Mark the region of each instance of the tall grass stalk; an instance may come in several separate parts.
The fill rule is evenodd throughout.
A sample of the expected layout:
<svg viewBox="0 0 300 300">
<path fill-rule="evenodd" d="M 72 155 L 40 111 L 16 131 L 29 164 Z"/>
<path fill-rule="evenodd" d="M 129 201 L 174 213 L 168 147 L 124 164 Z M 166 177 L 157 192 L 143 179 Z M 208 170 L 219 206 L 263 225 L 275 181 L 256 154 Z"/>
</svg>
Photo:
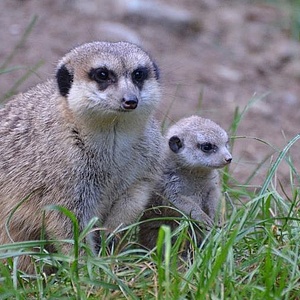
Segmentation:
<svg viewBox="0 0 300 300">
<path fill-rule="evenodd" d="M 18 92 L 18 89 L 24 81 L 25 82 L 32 74 L 36 74 L 36 72 L 40 67 L 44 63 L 41 61 L 37 62 L 34 66 L 30 68 L 25 66 L 15 66 L 11 67 L 9 66 L 13 59 L 16 55 L 22 48 L 36 24 L 38 17 L 34 16 L 26 28 L 20 39 L 6 59 L 0 65 L 0 75 L 1 75 L 19 70 L 25 70 L 25 73 L 18 79 L 14 83 L 4 94 L 5 95 L 0 96 L 0 104 L 4 103 L 12 96 Z"/>
<path fill-rule="evenodd" d="M 300 261 L 299 257 L 300 219 L 298 210 L 300 206 L 299 187 L 294 185 L 295 178 L 299 181 L 299 175 L 290 151 L 299 139 L 299 134 L 287 143 L 280 151 L 271 147 L 278 155 L 274 161 L 270 160 L 269 171 L 260 187 L 253 191 L 231 175 L 229 169 L 225 169 L 223 188 L 230 203 L 224 211 L 225 223 L 221 228 L 214 228 L 206 234 L 201 244 L 197 244 L 196 232 L 199 224 L 185 216 L 181 217 L 179 226 L 173 233 L 167 225 L 160 228 L 156 248 L 149 251 L 140 248 L 137 239 L 138 223 L 119 229 L 109 235 L 101 228 L 96 229 L 103 233 L 99 239 L 99 254 L 95 255 L 86 242 L 89 233 L 95 230 L 98 220 L 95 218 L 80 232 L 78 221 L 73 213 L 62 207 L 54 206 L 47 207 L 43 214 L 52 211 L 63 214 L 68 218 L 73 226 L 73 238 L 69 240 L 48 240 L 43 232 L 39 241 L 14 242 L 0 246 L 0 299 L 153 299 L 295 299 L 300 299 Z M 245 114 L 254 102 L 262 98 L 257 96 L 241 111 L 237 109 L 230 128 L 230 133 L 235 136 Z M 18 260 L 21 255 L 30 255 L 36 271 L 34 275 L 18 271 Z M 277 184 L 277 170 L 282 162 L 287 162 L 290 169 L 290 183 L 285 185 Z M 28 198 L 24 198 L 13 210 L 7 221 L 6 230 L 9 235 L 10 222 L 21 205 L 25 205 Z M 46 249 L 50 242 L 57 248 L 57 253 L 48 253 Z M 59 250 L 66 243 L 70 245 L 70 253 L 63 253 Z M 50 266 L 55 267 L 56 271 L 48 276 L 44 271 Z M 121 238 L 121 243 L 115 244 L 116 236 Z M 248 182 L 257 175 L 253 171 Z M 188 251 L 184 247 L 188 245 Z"/>
<path fill-rule="evenodd" d="M 0 299 L 174 299 L 300 299 L 299 241 L 300 231 L 298 209 L 300 205 L 299 196 L 299 188 L 293 185 L 294 177 L 298 176 L 290 150 L 300 138 L 298 134 L 286 144 L 269 167 L 269 171 L 259 190 L 252 192 L 240 185 L 230 186 L 230 182 L 239 180 L 231 178 L 230 171 L 226 193 L 228 197 L 235 199 L 238 194 L 249 200 L 237 205 L 234 200 L 226 213 L 226 222 L 222 228 L 216 228 L 208 232 L 201 246 L 194 243 L 198 239 L 190 235 L 196 232 L 197 224 L 186 216 L 182 220 L 177 230 L 173 232 L 165 225 L 160 230 L 156 248 L 150 251 L 143 250 L 137 242 L 138 223 L 118 230 L 112 235 L 102 235 L 98 257 L 94 255 L 85 241 L 85 237 L 92 231 L 97 221 L 96 217 L 80 234 L 77 220 L 72 213 L 63 208 L 54 206 L 47 208 L 64 214 L 71 220 L 74 230 L 74 240 L 50 241 L 46 240 L 19 242 L 0 246 Z M 284 161 L 289 162 L 291 184 L 284 186 L 275 184 L 277 167 Z M 31 256 L 37 272 L 34 276 L 20 272 L 17 268 L 18 257 L 25 254 Z M 45 251 L 45 247 L 51 241 L 57 246 L 70 242 L 74 250 L 68 255 L 59 252 L 51 254 Z M 43 270 L 49 265 L 56 266 L 57 272 L 51 275 L 46 275 Z M 122 246 L 113 246 L 114 236 L 123 234 Z M 178 255 L 187 240 L 190 247 L 187 255 Z M 33 247 L 43 249 L 38 252 L 32 252 Z"/>
</svg>

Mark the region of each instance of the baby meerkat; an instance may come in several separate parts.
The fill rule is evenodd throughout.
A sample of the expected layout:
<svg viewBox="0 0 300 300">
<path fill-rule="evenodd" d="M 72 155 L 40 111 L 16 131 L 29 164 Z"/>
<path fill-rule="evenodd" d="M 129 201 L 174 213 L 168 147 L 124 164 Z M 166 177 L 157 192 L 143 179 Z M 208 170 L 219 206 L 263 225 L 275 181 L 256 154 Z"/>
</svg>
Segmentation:
<svg viewBox="0 0 300 300">
<path fill-rule="evenodd" d="M 72 225 L 68 218 L 57 211 L 46 211 L 43 221 L 43 207 L 52 204 L 63 206 L 74 213 L 79 221 L 80 229 L 84 228 L 93 217 L 98 217 L 101 225 L 111 231 L 122 225 L 128 225 L 135 221 L 147 204 L 149 196 L 161 167 L 160 154 L 162 139 L 159 127 L 153 116 L 160 99 L 159 73 L 156 65 L 140 47 L 126 42 L 111 43 L 105 42 L 92 42 L 80 46 L 67 53 L 58 64 L 55 78 L 36 86 L 24 94 L 19 94 L 0 110 L 0 244 L 8 243 L 12 241 L 39 240 L 41 235 L 43 222 L 45 226 L 45 238 L 50 239 L 61 239 L 72 238 Z M 8 234 L 5 225 L 12 211 L 27 195 L 31 195 L 13 213 L 9 223 Z M 31 270 L 27 259 L 20 260 L 20 269 Z M 98 241 L 94 235 L 87 238 L 95 251 Z M 70 250 L 69 245 L 62 249 L 66 253 Z"/>
<path fill-rule="evenodd" d="M 192 116 L 180 120 L 169 128 L 166 134 L 166 138 L 168 145 L 168 149 L 163 165 L 163 172 L 162 176 L 157 184 L 156 191 L 153 195 L 147 210 L 144 213 L 141 219 L 143 221 L 154 218 L 173 217 L 181 217 L 180 213 L 173 209 L 164 207 L 159 209 L 151 209 L 151 207 L 172 205 L 192 218 L 203 223 L 208 228 L 212 227 L 218 219 L 217 214 L 218 207 L 221 194 L 219 184 L 219 174 L 217 169 L 224 167 L 231 162 L 232 156 L 229 150 L 228 134 L 218 125 L 210 120 L 196 116 Z M 142 222 L 140 229 L 140 243 L 146 247 L 151 249 L 155 246 L 159 227 L 163 224 L 169 225 L 174 229 L 177 223 L 170 221 L 166 221 L 162 220 Z"/>
</svg>

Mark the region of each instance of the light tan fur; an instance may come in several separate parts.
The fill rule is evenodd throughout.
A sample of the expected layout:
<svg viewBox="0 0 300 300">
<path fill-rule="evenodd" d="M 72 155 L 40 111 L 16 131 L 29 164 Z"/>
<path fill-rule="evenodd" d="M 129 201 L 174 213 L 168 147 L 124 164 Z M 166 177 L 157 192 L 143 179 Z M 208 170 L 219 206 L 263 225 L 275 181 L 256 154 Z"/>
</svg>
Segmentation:
<svg viewBox="0 0 300 300">
<path fill-rule="evenodd" d="M 211 120 L 202 118 L 197 116 L 193 116 L 182 119 L 169 128 L 166 134 L 166 142 L 169 146 L 163 166 L 163 174 L 157 185 L 156 191 L 153 195 L 147 210 L 143 213 L 142 220 L 144 221 L 153 218 L 162 218 L 161 221 L 145 222 L 141 224 L 140 233 L 140 240 L 141 244 L 148 248 L 154 248 L 159 227 L 163 224 L 171 225 L 173 229 L 177 226 L 175 222 L 162 220 L 165 217 L 180 217 L 181 215 L 173 209 L 164 208 L 158 209 L 151 209 L 151 207 L 172 205 L 192 218 L 203 223 L 206 228 L 211 228 L 218 219 L 217 213 L 220 197 L 219 174 L 216 169 L 223 167 L 231 162 L 232 157 L 228 149 L 228 137 L 226 132 L 218 125 Z"/>
<path fill-rule="evenodd" d="M 23 94 L 18 95 L 7 104 L 0 112 L 0 244 L 11 242 L 4 226 L 12 211 L 27 195 L 32 194 L 13 214 L 9 226 L 9 232 L 13 241 L 38 240 L 41 235 L 43 208 L 51 204 L 64 206 L 76 215 L 82 230 L 92 217 L 98 217 L 100 225 L 112 231 L 118 226 L 130 224 L 135 221 L 146 205 L 156 177 L 160 170 L 160 146 L 162 141 L 159 127 L 152 115 L 160 100 L 160 87 L 158 81 L 158 71 L 155 64 L 143 50 L 135 45 L 123 42 L 116 43 L 92 42 L 78 47 L 66 54 L 58 64 L 56 78 L 35 87 Z M 72 228 L 70 220 L 57 211 L 46 211 L 45 218 L 46 239 L 59 239 L 72 238 Z M 20 269 L 32 271 L 27 258 L 20 261 Z M 91 247 L 95 249 L 99 241 L 96 237 L 90 236 Z M 65 252 L 71 250 L 66 246 Z"/>
</svg>

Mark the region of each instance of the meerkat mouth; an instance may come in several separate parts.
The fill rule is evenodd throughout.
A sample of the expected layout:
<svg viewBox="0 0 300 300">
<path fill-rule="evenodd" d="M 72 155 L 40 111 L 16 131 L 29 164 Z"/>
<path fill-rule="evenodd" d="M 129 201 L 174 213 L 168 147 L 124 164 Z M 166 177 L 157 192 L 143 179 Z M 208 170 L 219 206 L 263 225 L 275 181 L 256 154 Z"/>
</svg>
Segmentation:
<svg viewBox="0 0 300 300">
<path fill-rule="evenodd" d="M 131 96 L 133 97 L 124 97 L 122 100 L 121 107 L 126 111 L 128 111 L 136 109 L 138 105 L 138 98 L 135 96 Z"/>
<path fill-rule="evenodd" d="M 134 111 L 136 109 L 130 109 L 122 108 L 122 107 L 117 110 L 115 111 L 122 113 L 129 113 Z"/>
</svg>

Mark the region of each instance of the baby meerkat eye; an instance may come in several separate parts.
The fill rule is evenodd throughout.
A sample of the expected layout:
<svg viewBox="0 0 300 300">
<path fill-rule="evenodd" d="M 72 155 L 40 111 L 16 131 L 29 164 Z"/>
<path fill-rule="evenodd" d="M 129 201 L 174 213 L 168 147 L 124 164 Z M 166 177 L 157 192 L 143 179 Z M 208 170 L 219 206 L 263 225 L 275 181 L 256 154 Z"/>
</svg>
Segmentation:
<svg viewBox="0 0 300 300">
<path fill-rule="evenodd" d="M 198 148 L 200 148 L 202 152 L 203 151 L 205 153 L 209 153 L 216 152 L 218 148 L 216 148 L 218 147 L 210 143 L 204 143 L 202 144 L 198 144 Z"/>
</svg>

